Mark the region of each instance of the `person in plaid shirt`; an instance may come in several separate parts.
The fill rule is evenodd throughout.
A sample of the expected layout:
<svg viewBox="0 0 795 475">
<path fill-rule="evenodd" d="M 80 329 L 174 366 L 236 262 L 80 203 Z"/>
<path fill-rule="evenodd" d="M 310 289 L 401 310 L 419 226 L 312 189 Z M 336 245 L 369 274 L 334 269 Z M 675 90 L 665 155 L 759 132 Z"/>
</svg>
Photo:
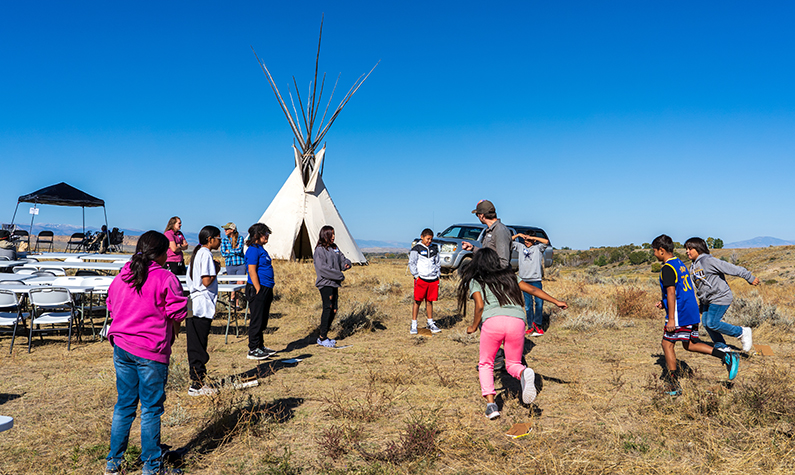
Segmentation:
<svg viewBox="0 0 795 475">
<path fill-rule="evenodd" d="M 230 222 L 223 226 L 226 236 L 222 238 L 220 250 L 221 254 L 224 259 L 227 275 L 246 275 L 246 271 L 245 258 L 243 248 L 243 241 L 239 236 L 235 222 Z M 240 309 L 237 293 L 234 294 L 234 304 L 237 309 Z M 244 281 L 239 282 L 244 284 Z"/>
</svg>

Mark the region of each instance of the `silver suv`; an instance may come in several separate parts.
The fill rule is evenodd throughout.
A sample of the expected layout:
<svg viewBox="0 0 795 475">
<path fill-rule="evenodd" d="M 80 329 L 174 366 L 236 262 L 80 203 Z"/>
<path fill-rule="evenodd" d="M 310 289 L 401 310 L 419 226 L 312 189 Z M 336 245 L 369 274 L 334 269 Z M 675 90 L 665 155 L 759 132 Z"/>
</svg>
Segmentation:
<svg viewBox="0 0 795 475">
<path fill-rule="evenodd" d="M 480 248 L 482 244 L 483 232 L 487 227 L 480 223 L 474 224 L 466 223 L 452 225 L 438 234 L 433 240 L 439 247 L 442 274 L 448 274 L 454 272 L 463 264 L 467 263 L 471 259 L 472 251 L 463 250 L 460 245 L 465 240 L 471 242 L 475 248 Z M 520 233 L 549 239 L 547 235 L 543 229 L 535 227 L 520 225 L 507 226 L 512 235 Z M 553 250 L 551 244 L 544 253 L 544 267 L 552 266 L 553 258 Z M 514 270 L 518 270 L 518 254 L 512 250 L 511 257 L 511 265 Z M 412 247 L 420 240 L 416 239 L 412 243 Z M 523 243 L 522 237 L 515 239 Z"/>
</svg>

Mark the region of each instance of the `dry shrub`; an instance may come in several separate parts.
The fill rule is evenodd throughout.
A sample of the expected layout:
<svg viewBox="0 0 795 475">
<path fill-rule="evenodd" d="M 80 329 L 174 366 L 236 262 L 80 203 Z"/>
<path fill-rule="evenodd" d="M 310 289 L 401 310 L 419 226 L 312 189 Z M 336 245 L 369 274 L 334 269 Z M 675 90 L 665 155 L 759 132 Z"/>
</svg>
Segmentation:
<svg viewBox="0 0 795 475">
<path fill-rule="evenodd" d="M 402 285 L 396 281 L 391 282 L 383 282 L 376 286 L 372 289 L 374 293 L 379 295 L 394 294 L 400 294 Z"/>
<path fill-rule="evenodd" d="M 588 331 L 598 329 L 612 329 L 633 326 L 633 323 L 620 320 L 614 312 L 610 311 L 585 310 L 587 311 L 580 313 L 575 316 L 571 316 L 562 323 L 562 328 L 577 331 Z"/>
<path fill-rule="evenodd" d="M 337 332 L 337 339 L 344 339 L 360 331 L 371 331 L 382 330 L 386 328 L 383 324 L 383 317 L 378 310 L 377 306 L 373 302 L 369 301 L 363 303 L 357 301 L 350 312 L 334 321 L 333 327 Z"/>
<path fill-rule="evenodd" d="M 617 315 L 621 318 L 631 319 L 650 318 L 654 318 L 653 314 L 650 310 L 651 306 L 648 297 L 647 292 L 634 286 L 627 286 L 618 288 L 615 295 L 615 307 Z"/>
<path fill-rule="evenodd" d="M 733 401 L 744 416 L 744 424 L 751 426 L 757 426 L 782 421 L 789 423 L 795 423 L 795 377 L 792 372 L 792 368 L 773 364 L 766 364 L 760 371 L 743 380 L 732 393 Z"/>
<path fill-rule="evenodd" d="M 740 296 L 736 297 L 726 313 L 725 320 L 730 323 L 741 326 L 752 327 L 757 327 L 766 322 L 770 324 L 786 331 L 792 331 L 795 324 L 793 318 L 785 316 L 779 313 L 776 305 L 769 304 L 765 303 L 762 297 L 756 292 L 752 292 L 746 297 Z"/>
<path fill-rule="evenodd" d="M 366 461 L 378 460 L 393 464 L 397 464 L 416 459 L 431 456 L 436 452 L 439 432 L 435 418 L 427 418 L 422 415 L 412 415 L 405 422 L 405 427 L 398 440 L 394 441 L 389 441 L 383 449 L 377 452 L 369 452 L 357 444 L 356 448 Z"/>
<path fill-rule="evenodd" d="M 387 415 L 388 410 L 394 405 L 394 400 L 400 395 L 397 391 L 395 386 L 384 388 L 370 381 L 365 391 L 353 396 L 347 391 L 338 392 L 335 388 L 330 395 L 323 397 L 326 406 L 325 411 L 332 417 L 346 419 L 359 422 L 373 422 Z"/>
</svg>

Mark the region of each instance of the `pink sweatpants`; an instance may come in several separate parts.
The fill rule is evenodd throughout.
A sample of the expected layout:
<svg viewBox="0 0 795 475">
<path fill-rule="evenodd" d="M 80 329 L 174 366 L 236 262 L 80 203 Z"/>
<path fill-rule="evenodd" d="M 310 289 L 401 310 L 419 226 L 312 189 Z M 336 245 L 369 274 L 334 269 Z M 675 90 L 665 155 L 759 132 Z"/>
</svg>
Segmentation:
<svg viewBox="0 0 795 475">
<path fill-rule="evenodd" d="M 519 380 L 525 367 L 521 362 L 524 346 L 525 322 L 518 318 L 506 316 L 495 316 L 487 319 L 482 323 L 479 350 L 479 379 L 483 397 L 495 394 L 493 373 L 495 356 L 500 346 L 504 343 L 505 365 L 508 373 Z"/>
</svg>

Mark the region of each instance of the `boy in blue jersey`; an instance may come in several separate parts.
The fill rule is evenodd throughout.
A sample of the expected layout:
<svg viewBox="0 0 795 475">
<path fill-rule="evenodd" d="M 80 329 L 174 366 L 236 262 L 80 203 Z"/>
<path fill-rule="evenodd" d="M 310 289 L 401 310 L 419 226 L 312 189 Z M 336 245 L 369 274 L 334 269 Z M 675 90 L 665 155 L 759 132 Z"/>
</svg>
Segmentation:
<svg viewBox="0 0 795 475">
<path fill-rule="evenodd" d="M 657 308 L 666 310 L 665 326 L 662 341 L 667 370 L 664 374 L 664 378 L 669 386 L 669 394 L 677 396 L 681 392 L 678 381 L 677 362 L 675 351 L 675 343 L 680 340 L 685 350 L 711 355 L 720 359 L 729 371 L 729 380 L 733 380 L 737 374 L 739 359 L 734 353 L 725 353 L 698 340 L 698 328 L 700 321 L 700 313 L 692 280 L 684 263 L 673 254 L 674 247 L 672 239 L 666 235 L 660 235 L 651 242 L 655 257 L 663 264 L 660 276 L 660 282 L 662 293 L 662 300 L 656 304 Z"/>
</svg>

